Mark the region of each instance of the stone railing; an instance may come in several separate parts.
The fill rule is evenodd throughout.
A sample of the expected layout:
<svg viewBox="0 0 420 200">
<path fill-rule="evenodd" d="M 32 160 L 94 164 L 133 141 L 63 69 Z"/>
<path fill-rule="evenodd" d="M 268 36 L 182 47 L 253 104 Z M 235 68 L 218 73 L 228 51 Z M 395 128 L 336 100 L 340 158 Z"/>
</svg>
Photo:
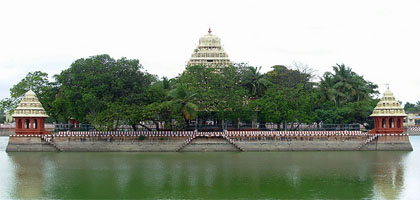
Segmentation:
<svg viewBox="0 0 420 200">
<path fill-rule="evenodd" d="M 137 137 L 141 136 L 152 137 L 189 137 L 193 136 L 198 137 L 221 137 L 225 136 L 232 137 L 271 137 L 294 136 L 305 136 L 309 137 L 320 136 L 367 136 L 372 135 L 365 132 L 357 131 L 235 131 L 213 132 L 206 132 L 184 131 L 153 131 L 133 132 L 108 131 L 104 132 L 94 131 L 88 132 L 90 131 L 63 131 L 51 135 L 55 137 L 106 137 L 110 136 L 121 137 Z M 390 134 L 375 134 L 381 136 L 404 136 L 409 134 L 401 133 L 394 133 Z M 42 136 L 40 135 L 31 135 L 9 135 L 12 136 L 18 137 L 21 136 Z"/>
<path fill-rule="evenodd" d="M 235 131 L 213 132 L 206 132 L 184 131 L 146 131 L 138 132 L 130 131 L 132 132 L 108 131 L 104 132 L 94 131 L 90 132 L 76 131 L 62 131 L 53 135 L 57 136 L 66 136 L 64 137 L 73 136 L 137 136 L 162 137 L 188 137 L 194 135 L 197 137 L 220 137 L 224 136 L 235 137 L 263 137 L 286 136 L 366 136 L 367 133 L 359 131 Z"/>
</svg>

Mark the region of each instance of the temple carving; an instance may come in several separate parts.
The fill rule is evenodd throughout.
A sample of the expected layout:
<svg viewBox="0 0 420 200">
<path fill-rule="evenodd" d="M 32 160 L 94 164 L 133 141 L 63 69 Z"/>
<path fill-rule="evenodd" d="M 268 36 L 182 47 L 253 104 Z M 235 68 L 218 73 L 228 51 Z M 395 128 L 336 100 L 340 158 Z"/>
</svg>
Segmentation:
<svg viewBox="0 0 420 200">
<path fill-rule="evenodd" d="M 383 96 L 375 108 L 370 116 L 374 119 L 374 129 L 368 133 L 380 133 L 384 134 L 393 133 L 404 133 L 403 125 L 403 121 L 406 116 L 405 112 L 401 105 L 395 98 L 393 93 L 388 89 L 384 92 Z"/>
<path fill-rule="evenodd" d="M 45 130 L 44 123 L 45 125 L 45 120 L 48 116 L 45 111 L 42 105 L 37 98 L 35 93 L 31 89 L 27 92 L 26 92 L 20 103 L 19 103 L 12 116 L 15 120 L 16 124 L 15 129 L 16 134 L 20 135 L 21 134 L 35 135 L 42 134 L 48 134 L 49 132 Z"/>
<path fill-rule="evenodd" d="M 202 65 L 210 67 L 220 68 L 226 66 L 232 65 L 232 63 L 229 59 L 227 54 L 224 50 L 221 44 L 221 41 L 219 37 L 215 35 L 213 35 L 211 29 L 209 29 L 207 34 L 200 38 L 198 47 L 194 51 L 191 58 L 188 62 L 187 66 Z"/>
</svg>

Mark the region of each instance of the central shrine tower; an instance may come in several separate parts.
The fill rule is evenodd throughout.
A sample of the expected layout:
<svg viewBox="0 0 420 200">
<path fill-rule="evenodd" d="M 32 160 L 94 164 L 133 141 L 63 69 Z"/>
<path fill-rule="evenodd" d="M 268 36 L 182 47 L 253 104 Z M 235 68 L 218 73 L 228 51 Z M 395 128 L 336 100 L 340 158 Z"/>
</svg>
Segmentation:
<svg viewBox="0 0 420 200">
<path fill-rule="evenodd" d="M 211 29 L 209 28 L 208 32 L 209 33 L 199 39 L 199 44 L 192 55 L 190 60 L 188 62 L 187 66 L 202 65 L 210 67 L 220 68 L 226 66 L 232 65 L 232 63 L 229 59 L 222 46 L 220 38 L 215 35 L 213 35 Z"/>
</svg>

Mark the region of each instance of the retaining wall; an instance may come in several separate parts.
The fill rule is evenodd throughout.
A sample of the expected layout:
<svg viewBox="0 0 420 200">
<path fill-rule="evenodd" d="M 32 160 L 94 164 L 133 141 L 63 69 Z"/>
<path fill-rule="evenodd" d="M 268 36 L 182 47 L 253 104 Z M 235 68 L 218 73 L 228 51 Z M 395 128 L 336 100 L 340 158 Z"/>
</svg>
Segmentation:
<svg viewBox="0 0 420 200">
<path fill-rule="evenodd" d="M 170 152 L 180 151 L 182 152 L 225 151 L 343 151 L 366 150 L 396 150 L 411 151 L 412 148 L 407 134 L 392 134 L 390 135 L 378 134 L 373 135 L 360 132 L 339 131 L 337 132 L 293 132 L 277 131 L 273 132 L 265 131 L 233 131 L 229 132 L 214 132 L 210 133 L 192 132 L 61 132 L 55 135 L 43 136 L 10 136 L 7 151 L 57 151 L 72 152 L 76 151 L 89 152 Z"/>
<path fill-rule="evenodd" d="M 40 136 L 32 136 L 18 137 L 13 136 L 9 137 L 9 142 L 6 149 L 7 152 L 56 152 L 59 150 L 56 148 L 52 145 L 42 140 Z"/>
</svg>

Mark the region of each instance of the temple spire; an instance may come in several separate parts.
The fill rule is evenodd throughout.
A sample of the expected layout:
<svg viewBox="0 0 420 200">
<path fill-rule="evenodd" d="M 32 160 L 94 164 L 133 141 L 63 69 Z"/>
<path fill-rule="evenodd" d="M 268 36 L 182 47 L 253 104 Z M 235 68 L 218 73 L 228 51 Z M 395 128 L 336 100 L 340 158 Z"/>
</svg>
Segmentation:
<svg viewBox="0 0 420 200">
<path fill-rule="evenodd" d="M 211 28 L 209 28 L 208 33 L 200 38 L 198 47 L 194 51 L 189 62 L 188 60 L 187 66 L 202 65 L 209 67 L 214 67 L 219 68 L 232 65 L 232 63 L 229 59 L 221 44 L 221 41 L 219 37 L 213 34 Z"/>
</svg>

